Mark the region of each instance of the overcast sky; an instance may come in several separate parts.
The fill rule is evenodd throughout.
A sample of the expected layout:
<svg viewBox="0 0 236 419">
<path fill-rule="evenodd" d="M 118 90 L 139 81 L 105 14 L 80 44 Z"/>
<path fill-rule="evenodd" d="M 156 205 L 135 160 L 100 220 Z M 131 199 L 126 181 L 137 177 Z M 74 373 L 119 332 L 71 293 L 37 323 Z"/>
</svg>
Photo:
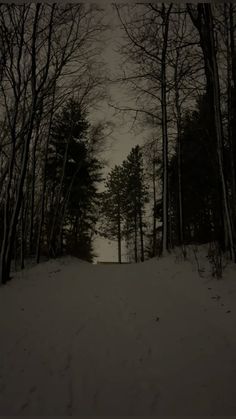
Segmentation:
<svg viewBox="0 0 236 419">
<path fill-rule="evenodd" d="M 111 148 L 107 153 L 110 167 L 112 167 L 116 164 L 120 164 L 126 157 L 134 145 L 142 143 L 145 134 L 141 133 L 137 134 L 137 128 L 135 133 L 132 129 L 133 121 L 131 113 L 125 117 L 115 115 L 115 111 L 109 104 L 109 98 L 101 107 L 97 117 L 104 117 L 109 121 L 114 122 L 114 129 L 111 141 Z M 103 57 L 107 68 L 108 74 L 113 81 L 120 75 L 119 68 L 122 58 L 118 51 L 120 42 L 122 42 L 122 37 L 123 33 L 119 26 L 119 21 L 116 13 L 111 4 L 108 4 L 104 6 L 105 12 L 105 19 L 108 23 L 112 24 L 112 28 L 107 33 L 107 37 L 106 46 L 104 50 Z M 109 93 L 111 96 L 111 101 L 115 104 L 119 104 L 124 107 L 128 100 L 128 95 L 126 89 L 121 84 L 111 83 L 109 86 Z"/>
<path fill-rule="evenodd" d="M 103 103 L 100 109 L 95 115 L 99 118 L 104 118 L 108 121 L 112 122 L 114 126 L 112 137 L 109 141 L 110 146 L 108 150 L 105 154 L 105 157 L 108 161 L 108 166 L 105 171 L 106 173 L 117 164 L 121 164 L 130 152 L 131 148 L 137 144 L 142 144 L 145 136 L 145 132 L 135 133 L 132 129 L 132 115 L 127 115 L 125 118 L 117 115 L 113 108 L 109 106 L 109 99 Z M 121 55 L 117 52 L 120 42 L 122 42 L 122 31 L 119 27 L 119 21 L 116 13 L 111 4 L 104 4 L 105 16 L 106 22 L 112 24 L 112 28 L 108 32 L 107 37 L 107 41 L 103 56 L 111 79 L 115 79 L 119 74 L 119 65 L 122 59 Z M 117 243 L 100 238 L 95 239 L 95 251 L 98 255 L 98 260 L 111 261 L 117 261 Z M 110 92 L 112 102 L 125 106 L 125 101 L 128 101 L 127 93 L 122 85 L 112 84 L 109 87 L 109 94 Z"/>
</svg>

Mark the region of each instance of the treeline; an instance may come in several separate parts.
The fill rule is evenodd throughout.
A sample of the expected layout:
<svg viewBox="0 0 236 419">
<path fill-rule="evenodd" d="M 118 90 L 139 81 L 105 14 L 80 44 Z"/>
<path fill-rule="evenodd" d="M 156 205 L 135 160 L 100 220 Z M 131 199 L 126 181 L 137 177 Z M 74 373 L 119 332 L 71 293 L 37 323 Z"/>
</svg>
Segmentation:
<svg viewBox="0 0 236 419">
<path fill-rule="evenodd" d="M 126 39 L 121 51 L 124 60 L 120 82 L 128 89 L 134 103 L 133 107 L 115 106 L 122 112 L 134 112 L 134 119 L 149 129 L 151 140 L 141 148 L 135 147 L 124 162 L 109 174 L 104 191 L 99 202 L 98 184 L 101 180 L 102 161 L 101 152 L 107 132 L 103 123 L 93 124 L 91 114 L 94 105 L 104 98 L 106 82 L 101 61 L 102 36 L 106 28 L 103 22 L 104 13 L 95 5 L 26 3 L 0 5 L 0 268 L 0 282 L 5 283 L 9 280 L 13 260 L 23 268 L 27 257 L 34 258 L 38 263 L 41 256 L 52 257 L 68 252 L 91 260 L 93 256 L 92 242 L 98 218 L 103 220 L 102 234 L 118 241 L 118 258 L 121 262 L 122 241 L 126 243 L 131 260 L 142 261 L 145 257 L 165 253 L 175 245 L 184 246 L 192 242 L 204 243 L 214 240 L 235 262 L 236 240 L 236 96 L 235 4 L 231 3 L 183 5 L 147 3 L 114 6 Z M 146 215 L 150 208 L 151 224 Z"/>
<path fill-rule="evenodd" d="M 105 84 L 100 61 L 100 47 L 97 41 L 104 31 L 103 16 L 99 8 L 93 5 L 77 4 L 60 4 L 26 3 L 21 5 L 11 4 L 0 4 L 0 104 L 1 108 L 0 131 L 0 282 L 5 283 L 9 280 L 12 262 L 20 263 L 23 269 L 26 257 L 34 257 L 38 263 L 41 256 L 57 256 L 64 251 L 91 259 L 92 255 L 92 237 L 94 233 L 97 208 L 97 184 L 101 177 L 101 165 L 99 156 L 106 129 L 102 124 L 93 125 L 90 121 L 90 110 L 104 95 Z"/>
<path fill-rule="evenodd" d="M 115 166 L 108 175 L 105 185 L 105 190 L 101 195 L 101 213 L 100 217 L 101 221 L 100 234 L 109 239 L 117 241 L 118 251 L 118 262 L 122 263 L 122 244 L 126 242 L 126 250 L 131 260 L 136 262 L 140 261 L 144 261 L 145 255 L 145 231 L 147 226 L 145 220 L 146 203 L 148 202 L 148 190 L 145 178 L 144 166 L 142 152 L 138 145 L 131 150 L 126 160 L 119 166 Z"/>
<path fill-rule="evenodd" d="M 135 119 L 150 129 L 152 140 L 145 146 L 149 157 L 150 187 L 153 192 L 153 252 L 158 253 L 166 253 L 173 245 L 183 245 L 193 242 L 202 243 L 212 241 L 219 243 L 221 249 L 228 252 L 231 259 L 235 261 L 236 239 L 236 176 L 235 172 L 236 158 L 236 52 L 235 48 L 236 8 L 233 3 L 203 3 L 182 5 L 149 3 L 143 4 L 114 6 L 127 41 L 120 52 L 124 55 L 124 60 L 121 81 L 127 87 L 135 102 L 134 106 L 114 105 L 122 112 L 133 112 Z"/>
</svg>

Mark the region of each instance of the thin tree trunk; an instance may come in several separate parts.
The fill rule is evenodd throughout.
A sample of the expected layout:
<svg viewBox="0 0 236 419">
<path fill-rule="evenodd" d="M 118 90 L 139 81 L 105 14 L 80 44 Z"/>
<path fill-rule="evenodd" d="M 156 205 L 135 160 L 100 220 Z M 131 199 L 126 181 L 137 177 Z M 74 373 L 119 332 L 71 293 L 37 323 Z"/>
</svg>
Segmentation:
<svg viewBox="0 0 236 419">
<path fill-rule="evenodd" d="M 139 221 L 140 237 L 141 253 L 141 262 L 145 261 L 144 260 L 144 246 L 143 229 L 142 212 L 140 211 L 139 217 Z"/>
<path fill-rule="evenodd" d="M 31 199 L 30 218 L 30 222 L 29 249 L 29 253 L 32 255 L 35 249 L 33 245 L 34 231 L 34 219 L 35 199 L 35 185 L 36 165 L 36 153 L 39 136 L 39 132 L 42 113 L 43 106 L 42 108 L 41 106 L 39 121 L 38 119 L 36 131 L 35 140 L 33 148 L 33 155 L 32 174 L 32 178 L 31 195 Z"/>
<path fill-rule="evenodd" d="M 17 270 L 17 231 L 14 239 L 14 259 L 15 271 Z"/>
<path fill-rule="evenodd" d="M 118 219 L 117 224 L 118 222 L 117 228 L 118 226 L 118 233 L 117 231 L 118 235 L 118 262 L 121 263 L 121 217 L 120 210 L 121 212 L 120 203 L 120 199 L 118 196 Z"/>
<path fill-rule="evenodd" d="M 166 12 L 164 3 L 162 6 L 164 31 L 163 36 L 162 56 L 161 67 L 161 97 L 162 119 L 162 130 L 163 152 L 163 188 L 162 192 L 163 210 L 163 216 L 162 239 L 162 254 L 165 255 L 168 250 L 168 199 L 168 142 L 167 119 L 167 111 L 166 88 L 166 57 L 168 37 L 169 23 L 169 16 L 172 6 L 171 4 Z"/>
<path fill-rule="evenodd" d="M 33 158 L 32 177 L 31 196 L 31 201 L 30 220 L 30 228 L 29 247 L 29 253 L 32 254 L 33 252 L 33 240 L 34 220 L 34 211 L 35 191 L 35 177 L 36 157 L 36 139 L 35 142 L 33 149 Z"/>
<path fill-rule="evenodd" d="M 200 35 L 200 39 L 204 57 L 207 82 L 207 87 L 209 96 L 212 100 L 217 146 L 217 154 L 219 171 L 219 175 L 222 191 L 222 204 L 224 212 L 226 227 L 225 235 L 228 236 L 229 244 L 229 248 L 231 257 L 235 262 L 235 253 L 233 236 L 232 219 L 230 211 L 228 191 L 227 190 L 226 179 L 224 171 L 223 152 L 223 129 L 220 102 L 220 92 L 219 77 L 214 36 L 213 16 L 212 11 L 212 5 L 209 3 L 199 3 L 197 7 L 198 13 L 197 18 L 192 11 L 190 5 L 188 8 L 190 16 Z"/>
<path fill-rule="evenodd" d="M 219 80 L 218 67 L 216 57 L 216 52 L 214 43 L 213 20 L 211 5 L 209 4 L 205 4 L 204 7 L 208 17 L 208 25 L 209 33 L 210 47 L 212 54 L 212 75 L 213 93 L 214 115 L 216 131 L 217 141 L 217 151 L 219 167 L 223 196 L 223 202 L 225 214 L 229 240 L 231 258 L 235 261 L 235 254 L 233 238 L 232 226 L 232 222 L 229 207 L 229 202 L 224 171 L 223 158 L 223 132 L 221 112 L 220 105 L 220 91 Z"/>
<path fill-rule="evenodd" d="M 156 186 L 155 169 L 156 171 L 155 162 L 155 158 L 154 156 L 153 163 L 153 171 L 152 175 L 153 193 L 153 244 L 152 253 L 153 257 L 155 256 L 156 252 Z"/>
<path fill-rule="evenodd" d="M 50 114 L 49 124 L 46 142 L 44 160 L 42 186 L 42 196 L 41 200 L 40 217 L 38 231 L 37 243 L 36 248 L 36 263 L 38 264 L 40 260 L 41 242 L 42 231 L 44 220 L 45 203 L 46 185 L 46 173 L 47 169 L 48 153 L 49 143 L 52 123 L 54 111 L 55 98 L 56 82 L 55 83 L 53 89 L 52 102 L 52 106 Z"/>
<path fill-rule="evenodd" d="M 232 216 L 233 228 L 234 240 L 236 233 L 236 218 L 235 214 L 236 210 L 236 181 L 235 158 L 235 140 L 234 136 L 236 133 L 234 128 L 235 110 L 235 106 L 233 102 L 232 89 L 234 97 L 236 94 L 236 58 L 234 36 L 235 31 L 234 26 L 234 20 L 233 5 L 231 2 L 228 7 L 229 7 L 229 36 L 227 31 L 227 49 L 228 85 L 228 133 L 230 149 L 231 184 L 232 200 L 232 208 L 231 212 Z"/>
<path fill-rule="evenodd" d="M 18 107 L 16 107 L 14 115 L 14 121 L 12 131 L 12 143 L 11 158 L 9 166 L 9 171 L 8 180 L 6 188 L 5 198 L 4 211 L 3 238 L 1 248 L 1 253 L 0 280 L 4 285 L 7 281 L 6 268 L 6 258 L 7 244 L 9 229 L 9 223 L 10 201 L 10 193 L 13 176 L 13 171 L 15 162 L 16 146 L 15 129 L 17 114 Z"/>
<path fill-rule="evenodd" d="M 24 261 L 24 250 L 25 246 L 24 225 L 24 200 L 23 200 L 21 208 L 20 223 L 21 229 L 20 233 L 21 241 L 21 259 L 20 257 L 21 269 L 23 270 L 25 266 Z"/>
<path fill-rule="evenodd" d="M 134 251 L 135 260 L 136 264 L 138 261 L 138 257 L 137 240 L 137 213 L 135 208 L 134 224 L 134 228 L 135 232 L 134 230 L 135 235 L 134 240 Z"/>
<path fill-rule="evenodd" d="M 181 135 L 181 111 L 179 101 L 179 95 L 178 76 L 177 72 L 178 68 L 178 55 L 177 56 L 177 61 L 175 71 L 175 103 L 176 107 L 177 125 L 177 158 L 178 180 L 178 194 L 179 216 L 179 243 L 182 247 L 184 241 L 183 234 L 183 219 L 182 196 L 182 158 Z"/>
<path fill-rule="evenodd" d="M 141 257 L 141 262 L 145 261 L 144 260 L 144 246 L 143 229 L 142 211 L 142 205 L 141 201 L 140 190 L 139 191 L 139 195 L 138 199 L 139 199 L 138 205 L 139 219 L 139 231 L 140 235 Z"/>
</svg>

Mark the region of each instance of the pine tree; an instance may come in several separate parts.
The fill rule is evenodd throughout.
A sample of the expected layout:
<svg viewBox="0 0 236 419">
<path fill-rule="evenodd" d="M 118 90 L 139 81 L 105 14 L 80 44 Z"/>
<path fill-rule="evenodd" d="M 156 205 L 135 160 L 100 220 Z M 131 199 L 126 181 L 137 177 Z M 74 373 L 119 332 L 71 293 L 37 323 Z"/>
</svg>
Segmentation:
<svg viewBox="0 0 236 419">
<path fill-rule="evenodd" d="M 90 150 L 89 137 L 89 125 L 86 114 L 82 112 L 81 108 L 79 103 L 72 99 L 67 103 L 53 121 L 52 136 L 49 147 L 48 162 L 47 166 L 48 192 L 49 197 L 48 202 L 47 224 L 49 252 L 50 256 L 56 256 L 64 251 L 92 260 L 92 239 L 97 219 L 98 194 L 96 183 L 101 180 L 101 164 Z"/>
<path fill-rule="evenodd" d="M 127 241 L 129 241 L 132 236 L 132 240 L 134 248 L 134 256 L 135 262 L 138 262 L 140 253 L 140 260 L 144 262 L 144 230 L 145 226 L 144 219 L 145 205 L 148 201 L 147 187 L 145 181 L 143 163 L 143 158 L 140 146 L 133 147 L 127 158 L 123 163 L 124 177 L 125 182 L 124 185 L 125 190 L 124 193 L 126 199 L 125 204 L 124 211 L 126 223 L 125 232 Z M 140 252 L 138 250 L 138 242 L 140 239 Z"/>
<path fill-rule="evenodd" d="M 122 229 L 123 221 L 124 192 L 123 185 L 124 187 L 124 172 L 122 167 L 116 165 L 109 174 L 105 185 L 106 189 L 102 196 L 102 220 L 104 220 L 104 224 L 101 229 L 101 232 L 103 236 L 111 240 L 116 240 L 118 245 L 118 262 L 121 263 L 121 246 L 123 233 Z"/>
<path fill-rule="evenodd" d="M 220 188 L 220 182 L 218 170 L 216 149 L 215 144 L 215 133 L 213 116 L 210 112 L 210 107 L 208 96 L 204 95 L 198 99 L 196 110 L 191 113 L 186 114 L 183 123 L 181 138 L 182 180 L 183 204 L 183 230 L 186 244 L 190 242 L 197 242 L 202 243 L 213 240 L 219 240 L 223 248 L 223 235 L 222 214 L 221 205 L 219 192 Z M 172 235 L 175 244 L 180 244 L 179 239 L 178 186 L 178 157 L 177 150 L 170 163 L 170 206 L 174 217 Z"/>
</svg>

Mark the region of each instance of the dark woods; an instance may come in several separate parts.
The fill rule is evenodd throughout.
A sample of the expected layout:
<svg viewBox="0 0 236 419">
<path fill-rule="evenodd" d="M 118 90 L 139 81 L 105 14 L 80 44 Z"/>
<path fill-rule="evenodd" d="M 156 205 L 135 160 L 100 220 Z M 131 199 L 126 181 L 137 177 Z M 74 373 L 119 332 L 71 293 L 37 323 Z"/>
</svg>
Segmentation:
<svg viewBox="0 0 236 419">
<path fill-rule="evenodd" d="M 143 157 L 146 163 L 146 183 L 149 187 L 149 209 L 152 205 L 152 220 L 144 226 L 143 217 L 145 197 L 142 186 L 134 202 L 134 215 L 127 231 L 127 208 L 117 204 L 116 230 L 111 234 L 116 235 L 119 244 L 122 232 L 127 242 L 127 232 L 132 230 L 133 239 L 133 260 L 137 260 L 137 225 L 141 226 L 139 244 L 140 253 L 139 260 L 143 260 L 144 254 L 151 256 L 165 253 L 176 245 L 181 246 L 185 255 L 185 245 L 191 243 L 215 243 L 215 248 L 228 253 L 231 259 L 235 262 L 236 224 L 236 190 L 235 186 L 236 142 L 236 96 L 235 7 L 231 2 L 213 6 L 209 3 L 179 5 L 150 3 L 130 6 L 124 5 L 114 6 L 127 41 L 120 48 L 124 58 L 121 81 L 128 89 L 133 99 L 134 106 L 115 106 L 121 112 L 131 112 L 143 127 L 149 127 L 151 132 L 150 139 L 142 148 Z M 107 185 L 107 195 L 111 194 L 112 189 L 122 187 L 118 197 L 125 193 L 125 200 L 129 203 L 135 193 L 127 192 L 127 184 L 130 184 L 127 174 L 123 175 L 124 182 L 115 182 L 115 178 L 124 171 L 124 165 L 110 173 L 110 179 Z M 114 224 L 114 215 L 108 215 L 109 222 Z M 145 252 L 143 253 L 143 232 L 145 232 Z M 117 196 L 117 190 L 113 195 L 114 200 Z"/>
<path fill-rule="evenodd" d="M 118 261 L 122 262 L 123 243 L 130 260 L 137 262 L 158 254 L 164 254 L 176 245 L 182 246 L 184 253 L 186 244 L 214 242 L 235 261 L 236 225 L 236 96 L 235 7 L 231 2 L 213 6 L 209 3 L 178 5 L 157 3 L 113 6 L 123 32 L 120 53 L 123 58 L 122 68 L 116 82 L 128 89 L 133 106 L 116 105 L 120 112 L 133 115 L 137 123 L 148 131 L 150 139 L 142 146 L 135 146 L 121 165 L 113 168 L 106 179 L 104 193 L 98 190 L 104 165 L 102 151 L 107 135 L 106 123 L 92 123 L 92 116 L 96 105 L 106 99 L 106 70 L 101 60 L 102 39 L 107 29 L 103 22 L 105 12 L 93 5 L 77 4 L 69 5 L 30 3 L 20 5 L 0 4 L 0 96 L 1 106 L 0 129 L 0 279 L 2 283 L 9 281 L 12 264 L 23 266 L 27 257 L 39 262 L 42 257 L 56 257 L 66 253 L 93 261 L 93 241 L 96 231 L 107 238 L 118 242 Z"/>
<path fill-rule="evenodd" d="M 96 6 L 51 4 L 29 3 L 24 5 L 4 4 L 0 5 L 1 101 L 0 166 L 0 241 L 1 245 L 0 272 L 1 282 L 5 283 L 9 279 L 11 264 L 14 260 L 24 268 L 25 257 L 34 257 L 38 263 L 41 255 L 55 257 L 65 251 L 92 260 L 92 239 L 94 230 L 97 201 L 97 184 L 101 175 L 101 164 L 98 160 L 105 129 L 102 125 L 92 125 L 89 120 L 90 108 L 104 96 L 104 78 L 101 73 L 98 63 L 100 59 L 97 40 L 104 29 L 101 12 Z"/>
</svg>

